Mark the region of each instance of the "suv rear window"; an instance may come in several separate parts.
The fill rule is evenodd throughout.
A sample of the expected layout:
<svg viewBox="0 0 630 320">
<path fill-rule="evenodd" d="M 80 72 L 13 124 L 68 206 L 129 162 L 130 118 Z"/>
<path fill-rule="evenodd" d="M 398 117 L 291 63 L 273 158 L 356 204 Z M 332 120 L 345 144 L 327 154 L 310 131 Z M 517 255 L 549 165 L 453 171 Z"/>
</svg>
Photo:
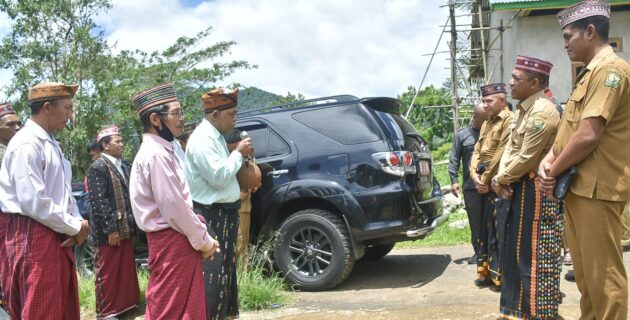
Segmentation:
<svg viewBox="0 0 630 320">
<path fill-rule="evenodd" d="M 361 105 L 354 104 L 310 110 L 293 114 L 292 117 L 297 121 L 325 136 L 341 144 L 347 145 L 351 145 L 377 141 L 381 140 L 378 126 L 367 111 Z"/>
</svg>

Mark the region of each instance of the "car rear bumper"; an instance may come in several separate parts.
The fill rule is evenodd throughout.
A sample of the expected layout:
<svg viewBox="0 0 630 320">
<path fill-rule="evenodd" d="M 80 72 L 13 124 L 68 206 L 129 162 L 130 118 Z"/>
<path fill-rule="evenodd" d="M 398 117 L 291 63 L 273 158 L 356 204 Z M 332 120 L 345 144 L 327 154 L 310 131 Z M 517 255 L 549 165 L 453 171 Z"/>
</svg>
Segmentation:
<svg viewBox="0 0 630 320">
<path fill-rule="evenodd" d="M 354 230 L 355 240 L 368 244 L 392 243 L 397 242 L 424 238 L 433 232 L 438 226 L 447 221 L 450 215 L 449 213 L 444 213 L 441 196 L 437 196 L 427 200 L 417 203 L 417 207 L 420 211 L 413 222 L 405 220 L 403 221 L 398 220 L 392 221 L 368 223 L 363 230 Z"/>
</svg>

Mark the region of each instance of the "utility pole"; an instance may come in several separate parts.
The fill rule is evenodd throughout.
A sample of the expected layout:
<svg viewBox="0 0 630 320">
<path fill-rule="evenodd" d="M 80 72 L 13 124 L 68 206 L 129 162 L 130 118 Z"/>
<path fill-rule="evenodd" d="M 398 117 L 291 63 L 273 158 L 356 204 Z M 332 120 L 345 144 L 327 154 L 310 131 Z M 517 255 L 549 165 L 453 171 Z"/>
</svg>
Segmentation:
<svg viewBox="0 0 630 320">
<path fill-rule="evenodd" d="M 459 107 L 457 81 L 457 63 L 456 59 L 457 41 L 457 35 L 455 15 L 455 5 L 454 0 L 449 0 L 449 7 L 450 21 L 451 31 L 450 29 L 451 36 L 450 49 L 451 57 L 450 61 L 451 77 L 451 89 L 453 112 L 453 117 L 454 133 L 458 132 L 459 126 Z"/>
</svg>

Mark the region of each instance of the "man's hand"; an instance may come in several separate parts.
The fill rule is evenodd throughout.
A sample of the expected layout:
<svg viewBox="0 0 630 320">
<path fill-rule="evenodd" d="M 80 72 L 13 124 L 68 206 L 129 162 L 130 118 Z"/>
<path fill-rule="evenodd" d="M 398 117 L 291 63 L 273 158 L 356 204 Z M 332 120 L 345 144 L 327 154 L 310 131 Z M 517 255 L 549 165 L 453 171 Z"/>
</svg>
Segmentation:
<svg viewBox="0 0 630 320">
<path fill-rule="evenodd" d="M 498 196 L 506 200 L 511 200 L 513 196 L 513 191 L 511 187 L 507 185 L 499 185 L 499 186 L 495 192 Z"/>
<path fill-rule="evenodd" d="M 235 149 L 239 152 L 245 157 L 251 156 L 253 152 L 252 143 L 252 139 L 248 137 L 240 141 Z"/>
<path fill-rule="evenodd" d="M 453 183 L 451 186 L 453 195 L 456 195 L 454 196 L 459 197 L 460 186 L 459 183 Z"/>
<path fill-rule="evenodd" d="M 201 251 L 203 261 L 204 260 L 208 259 L 212 260 L 215 253 L 220 253 L 219 242 L 213 239 L 212 240 L 213 245 L 209 250 L 205 251 Z"/>
<path fill-rule="evenodd" d="M 555 187 L 556 178 L 549 175 L 551 163 L 546 162 L 542 162 L 539 167 L 539 171 L 538 173 L 540 182 L 540 186 L 547 196 L 547 194 L 552 194 Z"/>
<path fill-rule="evenodd" d="M 111 246 L 120 246 L 120 238 L 118 230 L 109 234 L 108 235 L 108 244 Z"/>
<path fill-rule="evenodd" d="M 485 194 L 489 192 L 490 190 L 490 186 L 485 184 L 481 183 L 480 179 L 480 175 L 474 174 L 476 175 L 472 175 L 472 179 L 479 194 Z"/>
<path fill-rule="evenodd" d="M 88 237 L 90 228 L 89 223 L 87 220 L 82 220 L 81 223 L 81 228 L 78 234 L 77 234 L 72 238 L 74 238 L 77 245 L 81 245 L 87 238 Z"/>
</svg>

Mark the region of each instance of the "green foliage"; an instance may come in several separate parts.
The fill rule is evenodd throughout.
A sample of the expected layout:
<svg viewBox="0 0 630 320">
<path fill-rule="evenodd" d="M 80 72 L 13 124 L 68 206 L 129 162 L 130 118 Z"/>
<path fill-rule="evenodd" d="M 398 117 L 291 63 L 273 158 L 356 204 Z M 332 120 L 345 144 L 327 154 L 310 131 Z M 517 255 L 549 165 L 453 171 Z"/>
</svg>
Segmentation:
<svg viewBox="0 0 630 320">
<path fill-rule="evenodd" d="M 451 105 L 451 100 L 450 95 L 446 89 L 440 89 L 430 86 L 420 91 L 413 103 L 413 109 L 409 115 L 408 119 L 416 128 L 420 134 L 427 142 L 431 150 L 434 150 L 446 142 L 452 141 L 453 133 L 452 112 L 450 108 L 436 107 L 439 106 Z M 397 97 L 403 103 L 404 109 L 400 111 L 405 115 L 411 103 L 415 93 L 415 87 L 409 86 L 405 92 Z"/>
<path fill-rule="evenodd" d="M 265 242 L 254 246 L 250 246 L 248 254 L 244 260 L 239 261 L 237 273 L 239 296 L 239 306 L 243 311 L 252 310 L 270 309 L 273 305 L 281 305 L 287 303 L 290 299 L 286 292 L 288 289 L 287 283 L 276 273 L 270 270 L 265 253 L 271 250 L 272 246 L 270 242 Z"/>
<path fill-rule="evenodd" d="M 131 105 L 131 97 L 139 91 L 164 82 L 173 82 L 177 90 L 187 118 L 199 119 L 203 114 L 200 99 L 201 94 L 213 87 L 237 70 L 257 67 L 242 61 L 233 61 L 222 63 L 215 61 L 228 54 L 235 41 L 220 42 L 207 46 L 203 45 L 211 34 L 211 28 L 201 31 L 193 37 L 183 36 L 165 50 L 150 53 L 139 51 L 123 51 L 115 55 L 111 47 L 105 40 L 102 29 L 93 22 L 96 15 L 105 13 L 111 6 L 110 0 L 42 0 L 36 1 L 0 0 L 0 12 L 7 13 L 12 22 L 11 29 L 0 44 L 0 68 L 9 68 L 13 73 L 13 79 L 3 89 L 6 95 L 17 99 L 13 102 L 22 117 L 26 117 L 29 112 L 27 97 L 28 88 L 40 82 L 49 81 L 80 84 L 80 88 L 75 97 L 73 130 L 55 134 L 65 147 L 64 153 L 73 165 L 74 178 L 82 177 L 90 162 L 86 147 L 89 140 L 105 125 L 118 124 L 126 141 L 125 158 L 131 160 L 139 145 L 141 130 L 138 118 Z"/>
</svg>

